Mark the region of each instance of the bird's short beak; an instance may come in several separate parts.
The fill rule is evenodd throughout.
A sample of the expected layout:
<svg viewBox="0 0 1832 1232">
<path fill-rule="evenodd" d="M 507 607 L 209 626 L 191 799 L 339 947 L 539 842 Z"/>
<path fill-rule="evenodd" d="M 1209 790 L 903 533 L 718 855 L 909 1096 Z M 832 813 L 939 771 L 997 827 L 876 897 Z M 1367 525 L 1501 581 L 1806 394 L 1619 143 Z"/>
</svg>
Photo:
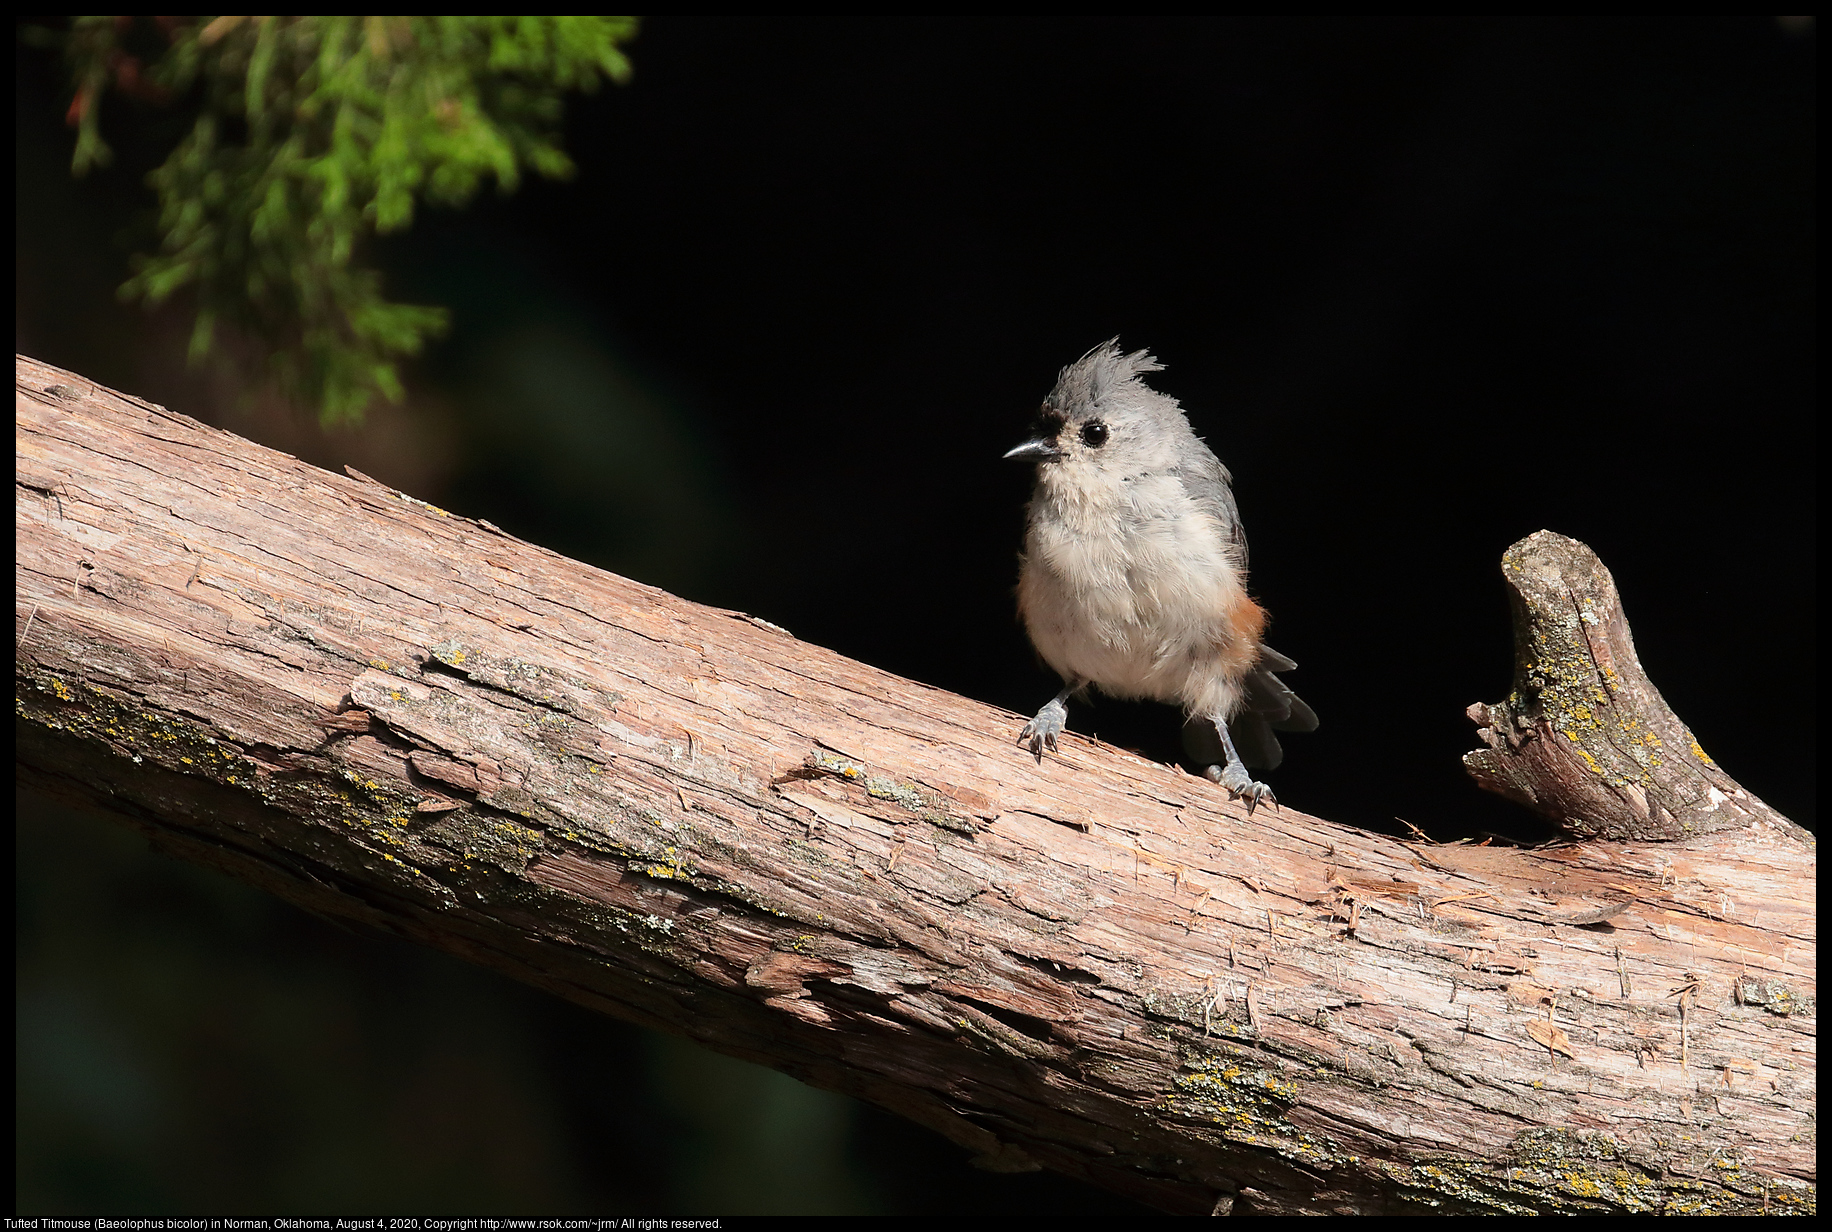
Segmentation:
<svg viewBox="0 0 1832 1232">
<path fill-rule="evenodd" d="M 1040 438 L 1024 442 L 1003 455 L 1005 459 L 1045 462 L 1058 460 L 1063 456 L 1052 440 Z"/>
</svg>

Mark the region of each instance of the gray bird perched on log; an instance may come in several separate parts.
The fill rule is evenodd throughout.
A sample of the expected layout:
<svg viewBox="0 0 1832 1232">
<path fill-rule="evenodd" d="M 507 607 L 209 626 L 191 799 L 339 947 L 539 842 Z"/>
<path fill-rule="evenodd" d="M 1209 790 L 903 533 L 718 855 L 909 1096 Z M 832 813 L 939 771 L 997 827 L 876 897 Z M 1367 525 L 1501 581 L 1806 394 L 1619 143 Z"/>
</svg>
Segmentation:
<svg viewBox="0 0 1832 1232">
<path fill-rule="evenodd" d="M 1063 688 L 1024 728 L 1019 738 L 1041 762 L 1044 749 L 1055 750 L 1066 720 L 1066 701 L 1092 686 L 1115 698 L 1157 700 L 1183 707 L 1185 749 L 1210 778 L 1252 809 L 1275 798 L 1267 784 L 1252 779 L 1246 768 L 1275 769 L 1283 756 L 1273 730 L 1310 731 L 1319 725 L 1315 713 L 1274 675 L 1297 665 L 1261 642 L 1267 614 L 1246 592 L 1247 548 L 1226 468 L 1194 433 L 1177 401 L 1148 387 L 1141 377 L 1163 367 L 1145 350 L 1122 354 L 1116 337 L 1065 368 L 1040 410 L 1034 436 L 1004 455 L 1038 464 L 1017 588 L 1020 614 L 1037 653 L 1063 679 Z"/>
</svg>

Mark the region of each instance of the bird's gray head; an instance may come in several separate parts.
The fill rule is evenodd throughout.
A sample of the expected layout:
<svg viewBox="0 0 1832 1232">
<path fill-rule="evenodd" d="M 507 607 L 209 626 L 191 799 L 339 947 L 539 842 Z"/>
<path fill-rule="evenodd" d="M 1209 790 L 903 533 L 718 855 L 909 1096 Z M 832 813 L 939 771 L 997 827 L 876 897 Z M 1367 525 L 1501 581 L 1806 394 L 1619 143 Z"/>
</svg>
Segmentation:
<svg viewBox="0 0 1832 1232">
<path fill-rule="evenodd" d="M 1007 453 L 1004 457 L 1038 462 L 1040 483 L 1081 485 L 1100 481 L 1127 482 L 1143 475 L 1174 470 L 1195 452 L 1208 453 L 1192 431 L 1177 401 L 1146 386 L 1141 375 L 1164 368 L 1146 350 L 1123 354 L 1115 337 L 1096 347 L 1061 372 L 1057 383 L 1039 410 L 1032 437 Z"/>
</svg>

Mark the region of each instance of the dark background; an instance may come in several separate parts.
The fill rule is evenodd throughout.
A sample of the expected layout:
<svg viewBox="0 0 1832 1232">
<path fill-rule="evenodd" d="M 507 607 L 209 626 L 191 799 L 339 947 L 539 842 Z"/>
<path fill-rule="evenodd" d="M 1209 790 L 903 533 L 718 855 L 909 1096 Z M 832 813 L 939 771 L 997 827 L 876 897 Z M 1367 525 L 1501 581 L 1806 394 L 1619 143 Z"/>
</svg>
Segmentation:
<svg viewBox="0 0 1832 1232">
<path fill-rule="evenodd" d="M 1232 471 L 1274 644 L 1303 665 L 1289 680 L 1323 718 L 1271 778 L 1283 803 L 1353 826 L 1542 837 L 1531 817 L 1470 787 L 1457 758 L 1475 744 L 1463 707 L 1507 693 L 1511 653 L 1499 553 L 1541 527 L 1584 540 L 1613 571 L 1648 672 L 1709 753 L 1744 785 L 1799 822 L 1814 824 L 1813 35 L 1811 20 L 703 21 L 652 18 L 633 47 L 634 83 L 571 104 L 566 131 L 579 176 L 419 219 L 372 250 L 396 298 L 450 305 L 454 331 L 410 371 L 410 398 L 355 433 L 327 434 L 182 363 L 187 320 L 121 306 L 111 296 L 148 224 L 142 177 L 173 139 L 174 118 L 111 99 L 103 128 L 122 153 L 116 168 L 73 183 L 57 66 L 22 49 L 16 81 L 18 349 L 334 467 L 346 462 L 445 507 L 697 600 L 747 610 L 876 666 L 1029 714 L 1055 691 L 1011 614 L 1027 469 L 1000 461 L 1062 366 L 1112 334 L 1167 363 L 1156 377 Z M 278 1209 L 694 1211 L 1091 1211 L 1124 1206 L 1058 1179 L 974 1174 L 953 1148 L 872 1110 L 562 1005 L 440 957 L 342 933 L 228 883 L 146 857 L 125 831 L 28 802 L 19 835 L 19 1187 L 21 1209 L 223 1209 L 225 1197 Z M 1099 702 L 1072 710 L 1070 725 L 1163 758 L 1177 756 L 1177 715 L 1164 707 Z"/>
</svg>

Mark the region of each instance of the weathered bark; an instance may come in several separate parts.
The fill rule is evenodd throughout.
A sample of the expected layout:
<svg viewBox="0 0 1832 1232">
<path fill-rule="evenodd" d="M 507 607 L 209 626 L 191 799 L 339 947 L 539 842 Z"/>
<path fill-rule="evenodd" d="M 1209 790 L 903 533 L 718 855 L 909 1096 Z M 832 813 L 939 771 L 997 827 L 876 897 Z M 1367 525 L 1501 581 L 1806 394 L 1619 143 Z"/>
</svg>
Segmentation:
<svg viewBox="0 0 1832 1232">
<path fill-rule="evenodd" d="M 1479 786 L 1523 804 L 1579 836 L 1626 840 L 1672 840 L 1759 825 L 1798 829 L 1723 773 L 1649 681 L 1638 659 L 1612 576 L 1586 544 L 1542 530 L 1509 547 L 1501 566 L 1510 594 L 1517 656 L 1513 692 L 1504 702 L 1468 707 L 1486 747 L 1464 755 L 1464 764 Z"/>
<path fill-rule="evenodd" d="M 1814 933 L 1812 852 L 1775 823 L 1669 844 L 1594 841 L 1542 851 L 1404 843 L 1286 811 L 1248 817 L 1206 782 L 1074 736 L 1040 767 L 1012 743 L 1022 718 L 879 672 L 737 613 L 708 609 L 571 561 L 360 478 L 333 475 L 37 362 L 17 361 L 17 758 L 27 783 L 110 810 L 177 855 L 219 868 L 301 904 L 441 947 L 587 1005 L 884 1105 L 976 1150 L 989 1168 L 1054 1168 L 1174 1211 L 1808 1210 L 1813 1202 Z"/>
</svg>

